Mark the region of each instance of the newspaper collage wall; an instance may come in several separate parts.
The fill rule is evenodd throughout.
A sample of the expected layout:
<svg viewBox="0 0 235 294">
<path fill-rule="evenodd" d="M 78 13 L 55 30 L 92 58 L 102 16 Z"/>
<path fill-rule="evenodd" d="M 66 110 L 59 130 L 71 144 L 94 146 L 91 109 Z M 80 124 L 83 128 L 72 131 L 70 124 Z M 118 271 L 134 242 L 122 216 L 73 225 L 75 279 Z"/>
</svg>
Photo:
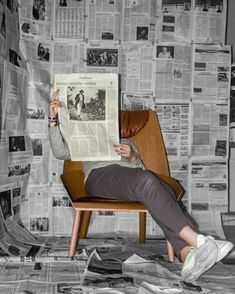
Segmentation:
<svg viewBox="0 0 235 294">
<path fill-rule="evenodd" d="M 216 234 L 219 212 L 227 212 L 228 196 L 228 175 L 227 170 L 229 127 L 228 123 L 231 51 L 229 46 L 224 44 L 227 0 L 46 0 L 22 0 L 16 1 L 0 0 L 0 60 L 1 128 L 0 156 L 1 164 L 0 196 L 1 204 L 0 214 L 4 224 L 1 229 L 1 235 L 5 241 L 1 241 L 1 246 L 10 239 L 11 234 L 7 237 L 6 232 L 17 227 L 31 239 L 35 233 L 45 235 L 70 235 L 73 213 L 69 198 L 60 181 L 63 162 L 55 159 L 50 150 L 48 135 L 47 115 L 54 74 L 79 73 L 118 73 L 121 77 L 121 109 L 153 109 L 158 113 L 169 159 L 171 174 L 182 182 L 187 192 L 183 199 L 186 205 L 206 231 Z M 138 217 L 134 214 L 118 213 L 107 214 L 100 212 L 95 215 L 89 232 L 137 232 Z M 149 216 L 147 232 L 150 236 L 159 234 L 158 228 Z"/>
</svg>

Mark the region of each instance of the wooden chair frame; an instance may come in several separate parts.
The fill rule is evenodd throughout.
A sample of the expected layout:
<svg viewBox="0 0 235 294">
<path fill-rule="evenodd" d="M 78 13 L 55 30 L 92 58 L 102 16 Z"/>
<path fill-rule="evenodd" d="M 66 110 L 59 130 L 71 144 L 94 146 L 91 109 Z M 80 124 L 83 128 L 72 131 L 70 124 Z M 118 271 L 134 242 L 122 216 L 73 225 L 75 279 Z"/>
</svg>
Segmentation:
<svg viewBox="0 0 235 294">
<path fill-rule="evenodd" d="M 66 160 L 64 163 L 64 170 L 61 179 L 66 189 L 72 200 L 75 211 L 74 219 L 68 256 L 74 256 L 79 238 L 85 238 L 87 233 L 92 211 L 131 211 L 139 213 L 139 242 L 144 244 L 146 236 L 146 217 L 147 209 L 142 203 L 135 201 L 124 201 L 98 197 L 87 197 L 84 187 L 84 176 L 81 162 L 77 162 Z M 175 197 L 177 201 L 180 201 L 183 195 L 184 190 L 177 180 L 170 177 L 168 162 L 163 140 L 157 115 L 154 111 L 148 110 L 147 113 L 148 118 L 145 126 L 134 135 L 128 138 L 134 142 L 138 149 L 141 157 L 147 169 L 154 173 L 165 182 L 170 185 L 175 192 Z M 146 111 L 121 111 L 121 129 L 123 124 L 130 124 L 132 116 L 136 121 L 136 115 L 139 118 Z M 172 246 L 167 240 L 168 261 L 174 261 L 174 251 Z"/>
</svg>

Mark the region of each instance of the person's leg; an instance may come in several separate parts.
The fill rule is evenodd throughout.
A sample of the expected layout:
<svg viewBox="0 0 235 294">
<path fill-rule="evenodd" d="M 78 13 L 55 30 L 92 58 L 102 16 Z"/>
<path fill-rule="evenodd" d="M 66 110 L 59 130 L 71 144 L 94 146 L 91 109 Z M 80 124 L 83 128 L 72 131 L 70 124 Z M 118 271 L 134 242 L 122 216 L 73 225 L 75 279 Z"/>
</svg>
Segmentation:
<svg viewBox="0 0 235 294">
<path fill-rule="evenodd" d="M 173 192 L 170 187 L 160 181 L 155 175 L 148 171 L 140 169 L 124 167 L 117 165 L 111 165 L 106 167 L 93 170 L 86 181 L 86 190 L 88 195 L 95 196 L 103 196 L 117 199 L 139 201 L 144 203 L 153 218 L 162 228 L 166 237 L 170 242 L 178 256 L 182 248 L 195 245 L 195 241 L 188 238 L 189 244 L 182 238 L 185 234 L 181 237 L 180 233 L 183 228 L 192 226 L 191 222 L 184 214 L 178 203 L 174 198 Z"/>
</svg>

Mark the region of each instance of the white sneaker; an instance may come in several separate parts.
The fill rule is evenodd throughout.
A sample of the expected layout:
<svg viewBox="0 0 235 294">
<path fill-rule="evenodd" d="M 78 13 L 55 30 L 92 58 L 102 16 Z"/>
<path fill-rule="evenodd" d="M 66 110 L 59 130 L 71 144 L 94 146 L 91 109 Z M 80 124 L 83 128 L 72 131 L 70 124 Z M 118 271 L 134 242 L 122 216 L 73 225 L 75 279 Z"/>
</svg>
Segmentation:
<svg viewBox="0 0 235 294">
<path fill-rule="evenodd" d="M 193 282 L 197 280 L 200 276 L 212 267 L 215 263 L 217 259 L 218 253 L 218 248 L 213 239 L 207 238 L 204 243 L 197 248 L 193 248 L 192 250 L 187 256 L 182 268 L 181 277 L 183 281 L 189 282 Z"/>
<path fill-rule="evenodd" d="M 199 248 L 208 238 L 214 241 L 218 248 L 218 255 L 216 261 L 217 262 L 219 262 L 221 260 L 231 251 L 234 246 L 234 244 L 232 242 L 224 240 L 217 240 L 213 238 L 215 237 L 209 236 L 205 236 L 200 234 L 198 237 L 197 244 Z"/>
<path fill-rule="evenodd" d="M 224 240 L 214 240 L 214 243 L 217 245 L 218 249 L 218 253 L 216 261 L 217 262 L 221 261 L 232 249 L 234 246 L 234 244 L 232 242 Z"/>
</svg>

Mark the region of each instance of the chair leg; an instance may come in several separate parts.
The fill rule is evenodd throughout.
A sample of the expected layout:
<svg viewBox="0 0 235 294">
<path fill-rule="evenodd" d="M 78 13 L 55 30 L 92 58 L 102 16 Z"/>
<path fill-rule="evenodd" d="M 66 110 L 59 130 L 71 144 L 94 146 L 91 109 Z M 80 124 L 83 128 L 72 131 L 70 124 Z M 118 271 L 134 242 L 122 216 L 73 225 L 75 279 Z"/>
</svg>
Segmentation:
<svg viewBox="0 0 235 294">
<path fill-rule="evenodd" d="M 69 256 L 74 256 L 77 246 L 79 230 L 81 218 L 81 211 L 76 209 L 75 212 L 72 231 L 71 237 L 69 250 L 68 255 Z"/>
<path fill-rule="evenodd" d="M 84 211 L 82 215 L 81 226 L 79 233 L 79 238 L 83 239 L 86 238 L 86 237 L 88 230 L 89 225 L 91 216 L 92 215 L 92 211 Z"/>
<path fill-rule="evenodd" d="M 145 243 L 146 235 L 146 212 L 139 212 L 139 243 Z"/>
<path fill-rule="evenodd" d="M 173 247 L 169 241 L 167 239 L 167 246 L 168 258 L 170 262 L 174 262 L 175 258 L 174 251 Z"/>
</svg>

